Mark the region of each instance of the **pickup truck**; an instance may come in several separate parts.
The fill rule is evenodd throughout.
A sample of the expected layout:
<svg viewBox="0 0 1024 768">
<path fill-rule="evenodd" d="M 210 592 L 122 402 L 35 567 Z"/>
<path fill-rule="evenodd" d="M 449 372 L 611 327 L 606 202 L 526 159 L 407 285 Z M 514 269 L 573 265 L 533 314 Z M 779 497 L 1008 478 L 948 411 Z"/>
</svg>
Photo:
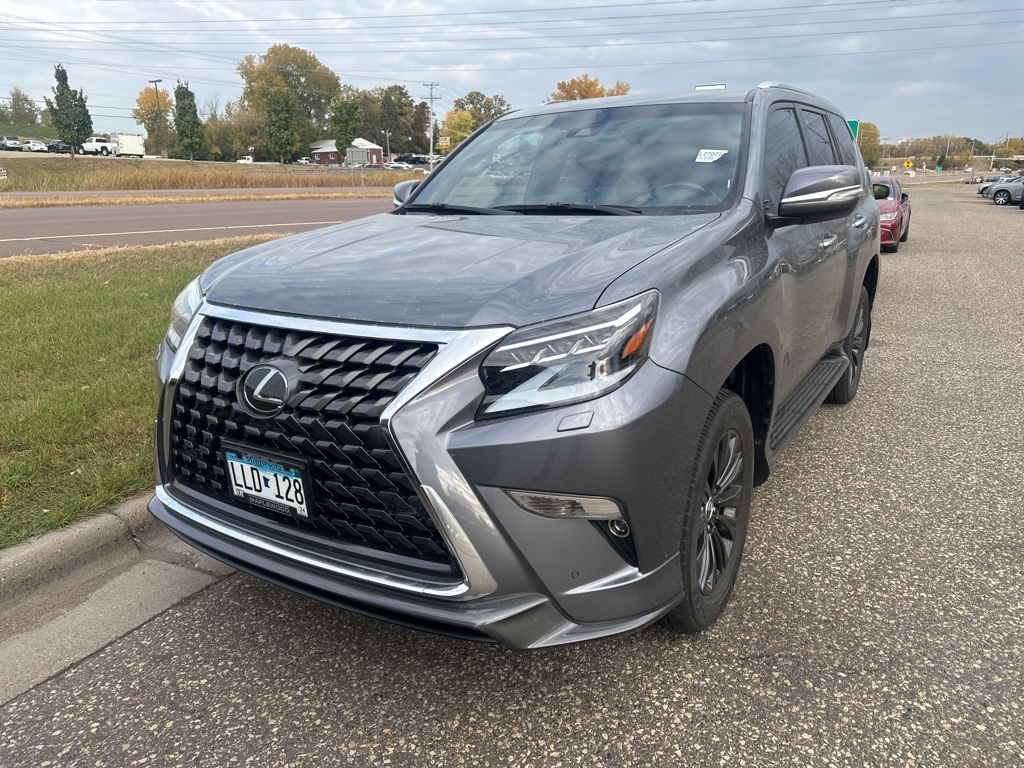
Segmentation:
<svg viewBox="0 0 1024 768">
<path fill-rule="evenodd" d="M 504 115 L 461 144 L 431 176 L 395 185 L 395 210 L 259 245 L 219 259 L 185 287 L 173 305 L 171 326 L 158 349 L 157 488 L 149 509 L 185 541 L 241 570 L 357 613 L 456 637 L 534 649 L 635 630 L 660 619 L 684 633 L 704 630 L 723 613 L 738 577 L 755 486 L 768 480 L 777 458 L 823 401 L 843 405 L 857 396 L 870 340 L 880 261 L 879 215 L 866 170 L 847 121 L 829 101 L 790 85 L 764 83 L 749 89 L 554 102 Z M 792 511 L 808 529 L 827 524 L 813 506 Z M 827 471 L 824 459 L 804 471 Z"/>
<path fill-rule="evenodd" d="M 87 139 L 82 145 L 80 149 L 80 154 L 99 155 L 106 156 L 115 154 L 116 150 L 116 143 L 109 138 L 97 136 L 94 136 Z"/>
</svg>

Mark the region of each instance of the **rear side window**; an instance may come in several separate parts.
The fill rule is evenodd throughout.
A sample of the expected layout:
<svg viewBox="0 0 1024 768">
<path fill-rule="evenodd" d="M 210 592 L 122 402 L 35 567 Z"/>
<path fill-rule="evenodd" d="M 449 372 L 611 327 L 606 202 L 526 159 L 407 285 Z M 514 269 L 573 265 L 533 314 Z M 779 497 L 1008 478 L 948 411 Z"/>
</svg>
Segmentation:
<svg viewBox="0 0 1024 768">
<path fill-rule="evenodd" d="M 837 146 L 840 157 L 840 161 L 844 164 L 856 167 L 858 166 L 856 146 L 848 124 L 844 119 L 831 113 L 827 115 Z"/>
<path fill-rule="evenodd" d="M 834 165 L 836 161 L 824 116 L 820 113 L 801 110 L 808 130 L 806 136 L 811 165 Z"/>
<path fill-rule="evenodd" d="M 808 165 L 807 156 L 804 149 L 794 108 L 779 108 L 769 114 L 766 130 L 765 159 L 765 169 L 766 191 L 772 212 L 777 212 L 784 187 L 793 172 Z"/>
</svg>

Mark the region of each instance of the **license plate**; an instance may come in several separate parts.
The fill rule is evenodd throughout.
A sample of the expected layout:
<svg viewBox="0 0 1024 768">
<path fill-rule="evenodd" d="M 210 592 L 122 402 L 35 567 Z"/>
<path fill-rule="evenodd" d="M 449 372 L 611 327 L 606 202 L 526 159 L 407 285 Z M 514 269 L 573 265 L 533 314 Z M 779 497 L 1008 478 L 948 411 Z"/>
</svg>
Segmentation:
<svg viewBox="0 0 1024 768">
<path fill-rule="evenodd" d="M 242 447 L 225 445 L 223 454 L 228 470 L 228 478 L 232 493 L 237 498 L 251 504 L 280 513 L 308 519 L 310 502 L 309 486 L 304 477 L 304 463 L 264 453 L 251 451 Z"/>
</svg>

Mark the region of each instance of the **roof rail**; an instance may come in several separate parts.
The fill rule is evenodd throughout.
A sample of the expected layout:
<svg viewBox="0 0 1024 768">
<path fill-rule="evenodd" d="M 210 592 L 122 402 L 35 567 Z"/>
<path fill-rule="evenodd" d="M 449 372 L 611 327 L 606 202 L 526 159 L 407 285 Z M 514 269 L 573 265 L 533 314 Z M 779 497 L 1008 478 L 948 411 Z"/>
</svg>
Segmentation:
<svg viewBox="0 0 1024 768">
<path fill-rule="evenodd" d="M 758 89 L 781 88 L 798 92 L 813 96 L 816 95 L 811 92 L 799 87 L 790 84 L 777 81 L 763 81 L 754 88 Z"/>
</svg>

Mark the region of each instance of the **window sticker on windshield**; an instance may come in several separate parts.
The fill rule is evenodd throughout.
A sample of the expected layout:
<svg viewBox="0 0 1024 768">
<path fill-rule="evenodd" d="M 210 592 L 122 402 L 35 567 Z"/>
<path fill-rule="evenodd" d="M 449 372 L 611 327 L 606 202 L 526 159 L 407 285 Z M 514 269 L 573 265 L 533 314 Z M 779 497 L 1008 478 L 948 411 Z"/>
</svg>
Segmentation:
<svg viewBox="0 0 1024 768">
<path fill-rule="evenodd" d="M 726 154 L 727 154 L 728 150 L 721 150 L 701 149 L 696 157 L 695 162 L 700 163 L 711 163 L 717 161 Z"/>
</svg>

